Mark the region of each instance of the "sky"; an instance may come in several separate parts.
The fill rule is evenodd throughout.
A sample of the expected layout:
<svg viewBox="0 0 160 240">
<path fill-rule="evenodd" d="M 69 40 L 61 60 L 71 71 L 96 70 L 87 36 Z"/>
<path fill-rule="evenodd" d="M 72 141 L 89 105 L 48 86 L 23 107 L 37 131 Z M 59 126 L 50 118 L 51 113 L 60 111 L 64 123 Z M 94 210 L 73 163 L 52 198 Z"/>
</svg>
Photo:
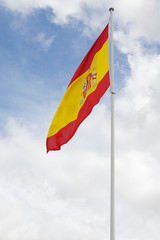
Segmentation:
<svg viewBox="0 0 160 240">
<path fill-rule="evenodd" d="M 159 144 L 160 128 L 159 124 L 160 120 L 160 30 L 160 0 L 98 0 L 13 0 L 0 0 L 0 146 L 0 239 L 5 240 L 67 240 L 100 240 L 109 239 L 110 231 L 110 94 L 109 89 L 89 116 L 81 125 L 72 139 L 58 151 L 46 153 L 46 138 L 51 121 L 75 71 L 86 54 L 109 20 L 109 8 L 114 7 L 113 19 L 114 23 L 114 55 L 115 97 L 115 232 L 116 240 L 159 240 L 160 218 L 160 149 Z"/>
</svg>

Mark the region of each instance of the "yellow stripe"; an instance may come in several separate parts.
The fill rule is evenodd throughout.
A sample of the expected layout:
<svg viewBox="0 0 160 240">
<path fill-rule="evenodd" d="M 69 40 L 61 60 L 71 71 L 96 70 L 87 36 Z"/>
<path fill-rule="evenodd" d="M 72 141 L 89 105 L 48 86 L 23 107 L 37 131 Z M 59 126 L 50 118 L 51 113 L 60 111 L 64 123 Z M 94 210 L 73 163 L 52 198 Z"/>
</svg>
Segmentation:
<svg viewBox="0 0 160 240">
<path fill-rule="evenodd" d="M 89 69 L 75 80 L 74 81 L 68 88 L 63 98 L 55 115 L 53 119 L 48 133 L 48 137 L 50 137 L 56 134 L 59 130 L 67 125 L 71 122 L 77 119 L 78 114 L 86 99 L 89 94 L 96 90 L 98 84 L 108 71 L 109 70 L 108 47 L 108 39 L 104 44 L 102 48 L 96 53 L 93 59 L 90 69 Z M 83 90 L 87 75 L 94 72 L 93 71 L 97 72 L 96 79 L 96 84 L 95 84 L 93 79 L 92 78 L 92 82 L 90 90 L 89 88 L 86 96 L 85 99 L 83 95 Z"/>
</svg>

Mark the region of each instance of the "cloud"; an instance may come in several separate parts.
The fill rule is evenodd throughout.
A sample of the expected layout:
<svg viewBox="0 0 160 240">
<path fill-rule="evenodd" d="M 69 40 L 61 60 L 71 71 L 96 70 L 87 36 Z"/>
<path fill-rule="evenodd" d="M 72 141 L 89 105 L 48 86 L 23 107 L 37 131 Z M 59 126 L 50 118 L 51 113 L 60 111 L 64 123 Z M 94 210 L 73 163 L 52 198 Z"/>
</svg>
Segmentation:
<svg viewBox="0 0 160 240">
<path fill-rule="evenodd" d="M 159 205 L 160 193 L 158 172 L 160 168 L 159 157 L 158 137 L 160 133 L 159 123 L 160 117 L 159 107 L 157 106 L 157 102 L 159 102 L 159 93 L 160 87 L 159 80 L 160 72 L 159 68 L 160 60 L 160 55 L 153 52 L 152 53 L 143 47 L 139 45 L 128 56 L 128 61 L 130 68 L 130 76 L 125 78 L 125 85 L 118 94 L 116 98 L 116 153 L 117 175 L 116 179 L 117 187 L 117 201 L 123 204 L 122 211 L 118 218 L 117 222 L 121 221 L 119 217 L 122 213 L 124 221 L 124 226 L 118 227 L 120 232 L 125 230 L 125 224 L 128 224 L 130 233 L 127 231 L 128 236 L 134 236 L 137 240 L 136 231 L 142 240 L 150 237 L 154 231 L 154 239 L 158 239 L 158 226 L 157 221 Z M 135 221 L 139 222 L 139 225 L 143 225 L 143 231 L 140 230 L 138 226 L 136 226 Z M 127 215 L 123 215 L 124 209 L 127 205 Z"/>
<path fill-rule="evenodd" d="M 14 12 L 21 13 L 23 16 L 33 14 L 34 11 L 38 9 L 51 9 L 52 13 L 50 16 L 50 20 L 57 24 L 61 24 L 72 23 L 76 20 L 83 23 L 85 27 L 84 32 L 88 34 L 91 29 L 92 34 L 98 29 L 99 29 L 106 24 L 109 17 L 109 13 L 108 9 L 111 7 L 115 8 L 114 16 L 117 27 L 122 30 L 134 39 L 139 37 L 145 38 L 146 41 L 151 42 L 153 41 L 156 42 L 160 41 L 160 34 L 158 30 L 160 26 L 159 15 L 159 9 L 160 5 L 159 1 L 155 0 L 151 1 L 140 0 L 130 1 L 124 0 L 120 1 L 120 0 L 109 1 L 101 0 L 97 2 L 96 0 L 82 0 L 72 1 L 74 0 L 67 1 L 63 0 L 59 1 L 45 0 L 27 0 L 29 1 L 21 0 L 12 1 L 10 0 L 1 0 L 1 4 L 9 9 Z"/>
<path fill-rule="evenodd" d="M 33 14 L 37 10 L 42 9 L 46 10 L 46 14 L 49 20 L 55 24 L 61 25 L 68 24 L 72 24 L 72 26 L 77 27 L 78 24 L 78 23 L 82 23 L 83 27 L 79 26 L 78 27 L 81 30 L 86 34 L 92 36 L 97 30 L 101 30 L 103 28 L 100 26 L 105 26 L 108 20 L 109 16 L 108 7 L 109 9 L 109 2 L 107 3 L 103 0 L 98 1 L 94 0 L 76 0 L 78 1 L 71 0 L 67 2 L 64 0 L 59 1 L 47 0 L 46 1 L 42 0 L 36 0 L 30 1 L 18 0 L 14 1 L 6 0 L 1 1 L 2 6 L 4 6 L 8 9 L 15 13 L 19 13 L 23 16 L 29 16 Z M 47 10 L 50 10 L 48 14 Z"/>
<path fill-rule="evenodd" d="M 41 32 L 34 38 L 34 42 L 35 41 L 41 44 L 44 50 L 47 51 L 53 42 L 55 38 L 55 36 L 48 37 L 45 33 Z"/>
<path fill-rule="evenodd" d="M 53 154 L 46 155 L 44 134 L 34 124 L 26 125 L 13 118 L 8 121 L 6 128 L 6 134 L 0 137 L 0 145 L 2 149 L 0 155 L 1 175 L 0 179 L 1 185 L 0 190 L 1 202 L 0 215 L 3 223 L 0 229 L 0 236 L 7 239 L 29 239 L 42 239 L 44 238 L 49 239 L 54 237 L 57 239 L 66 239 L 66 236 L 71 237 L 77 235 L 77 239 L 85 238 L 87 235 L 89 239 L 99 239 L 100 235 L 103 239 L 105 235 L 103 228 L 105 221 L 105 216 L 103 211 L 105 207 L 105 200 L 103 194 L 106 184 L 102 178 L 106 178 L 104 169 L 106 169 L 105 164 L 104 157 L 99 158 L 91 152 L 84 152 L 79 156 L 77 156 L 77 149 L 70 145 L 68 150 Z M 104 207 L 103 209 L 99 203 L 101 202 Z M 94 189 L 92 186 L 93 182 L 95 183 Z M 63 231 L 59 230 L 63 227 Z M 95 197 L 95 190 L 97 194 Z"/>
<path fill-rule="evenodd" d="M 148 42 L 159 42 L 160 40 L 160 34 L 156 31 L 160 28 L 160 24 L 159 17 L 160 19 L 159 12 L 160 2 L 155 0 L 151 1 L 139 0 L 131 1 L 123 0 L 121 1 L 117 0 L 119 1 L 114 1 L 115 11 L 114 15 L 119 28 L 123 28 L 126 33 L 132 37 L 132 39 L 141 38 L 139 37 L 144 38 Z"/>
</svg>

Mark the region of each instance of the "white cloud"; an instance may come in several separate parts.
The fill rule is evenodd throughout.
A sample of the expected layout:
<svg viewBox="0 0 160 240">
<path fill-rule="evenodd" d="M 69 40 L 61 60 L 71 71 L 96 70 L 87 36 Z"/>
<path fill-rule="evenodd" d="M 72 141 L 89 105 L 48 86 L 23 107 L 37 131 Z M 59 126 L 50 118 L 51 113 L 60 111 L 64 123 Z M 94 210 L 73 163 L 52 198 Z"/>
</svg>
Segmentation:
<svg viewBox="0 0 160 240">
<path fill-rule="evenodd" d="M 114 16 L 117 27 L 122 30 L 122 29 L 130 35 L 133 39 L 141 37 L 150 42 L 153 41 L 160 42 L 160 35 L 159 31 L 160 25 L 160 18 L 159 14 L 160 2 L 156 0 L 151 1 L 139 0 L 130 1 L 124 0 L 118 0 L 108 1 L 102 0 L 98 1 L 94 0 L 78 0 L 76 1 L 72 0 L 68 1 L 62 0 L 31 0 L 26 1 L 24 0 L 1 0 L 1 4 L 9 9 L 14 12 L 18 12 L 24 15 L 32 14 L 34 10 L 39 9 L 46 9 L 50 8 L 53 14 L 50 19 L 55 23 L 59 24 L 63 24 L 71 22 L 75 22 L 75 20 L 81 21 L 85 26 L 84 30 L 88 35 L 88 30 L 92 30 L 94 33 L 96 29 L 100 29 L 107 23 L 109 16 L 109 7 L 114 7 L 115 9 Z"/>
<path fill-rule="evenodd" d="M 107 189 L 106 182 L 102 179 L 106 179 L 105 170 L 107 170 L 104 157 L 99 158 L 90 151 L 83 152 L 77 157 L 77 149 L 70 144 L 65 146 L 61 152 L 46 155 L 44 134 L 40 133 L 40 128 L 32 124 L 28 126 L 23 123 L 17 122 L 11 118 L 6 126 L 6 134 L 0 138 L 0 146 L 2 150 L 0 154 L 1 175 L 0 178 L 1 185 L 0 190 L 1 202 L 0 213 L 1 219 L 3 223 L 0 229 L 0 236 L 6 239 L 45 239 L 49 239 L 54 237 L 57 239 L 66 239 L 66 237 L 73 239 L 76 234 L 78 239 L 85 238 L 98 240 L 100 237 L 105 238 L 106 233 L 103 229 L 106 221 L 106 217 L 104 213 L 106 196 L 104 189 Z M 63 231 L 59 230 L 63 227 Z M 92 187 L 94 182 L 94 188 Z"/>
<path fill-rule="evenodd" d="M 150 1 L 140 0 L 130 1 L 124 0 L 120 1 L 115 0 L 115 19 L 119 26 L 119 28 L 124 28 L 125 32 L 126 32 L 130 35 L 131 35 L 132 39 L 138 38 L 140 37 L 145 38 L 146 41 L 150 42 L 155 41 L 159 42 L 160 40 L 160 35 L 158 30 L 160 27 L 160 23 L 159 18 L 160 20 L 159 10 L 160 6 L 160 2 L 156 0 Z"/>
<path fill-rule="evenodd" d="M 47 51 L 53 42 L 55 38 L 55 36 L 52 36 L 48 37 L 44 32 L 40 32 L 34 39 L 34 41 L 35 41 L 41 44 L 44 50 Z"/>
<path fill-rule="evenodd" d="M 160 55 L 149 52 L 139 44 L 138 47 L 133 50 L 131 55 L 128 55 L 128 60 L 131 72 L 129 77 L 126 77 L 124 87 L 118 94 L 116 102 L 116 153 L 117 175 L 116 179 L 117 187 L 117 200 L 123 205 L 121 213 L 118 217 L 117 223 L 121 221 L 120 217 L 123 213 L 126 205 L 127 209 L 123 216 L 123 224 L 117 228 L 122 232 L 126 229 L 125 225 L 129 226 L 128 236 L 133 236 L 137 239 L 150 239 L 154 231 L 154 239 L 158 239 L 159 235 L 158 233 L 159 225 L 157 221 L 160 207 L 159 202 L 160 197 L 159 178 L 158 173 L 160 169 L 159 158 L 160 153 L 159 146 L 159 140 L 160 130 L 159 126 L 160 116 L 159 106 L 157 104 L 159 100 L 160 83 L 159 82 L 160 70 L 158 66 L 160 65 Z M 138 227 L 143 225 L 143 231 Z"/>
</svg>

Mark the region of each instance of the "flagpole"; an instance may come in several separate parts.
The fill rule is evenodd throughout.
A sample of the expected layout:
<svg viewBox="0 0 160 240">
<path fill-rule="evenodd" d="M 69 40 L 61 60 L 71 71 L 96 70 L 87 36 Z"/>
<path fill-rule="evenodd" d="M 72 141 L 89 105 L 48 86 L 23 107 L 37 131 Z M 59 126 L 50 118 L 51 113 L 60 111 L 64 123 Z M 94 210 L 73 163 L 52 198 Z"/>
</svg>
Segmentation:
<svg viewBox="0 0 160 240">
<path fill-rule="evenodd" d="M 115 195 L 114 197 L 115 193 L 115 168 L 114 164 L 115 160 L 114 147 L 114 93 L 114 59 L 113 40 L 113 14 L 114 8 L 111 8 L 109 9 L 110 13 L 110 47 L 111 55 L 110 53 L 111 63 L 111 187 L 110 206 L 110 240 L 115 240 Z"/>
</svg>

